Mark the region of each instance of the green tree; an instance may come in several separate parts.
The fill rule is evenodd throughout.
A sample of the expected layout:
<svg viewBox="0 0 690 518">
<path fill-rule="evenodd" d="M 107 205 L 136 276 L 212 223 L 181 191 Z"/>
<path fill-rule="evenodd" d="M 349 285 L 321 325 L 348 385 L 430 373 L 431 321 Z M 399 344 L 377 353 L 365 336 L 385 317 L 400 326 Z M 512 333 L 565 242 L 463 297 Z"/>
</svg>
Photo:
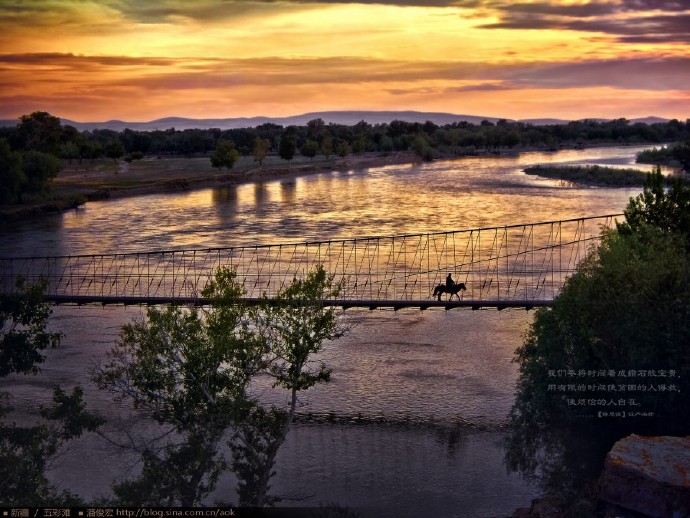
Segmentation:
<svg viewBox="0 0 690 518">
<path fill-rule="evenodd" d="M 686 238 L 690 236 L 690 189 L 685 182 L 679 179 L 672 180 L 669 190 L 664 188 L 665 180 L 658 165 L 656 171 L 648 175 L 644 190 L 638 197 L 631 199 L 625 211 L 626 223 L 618 226 L 619 230 L 626 233 L 635 232 L 640 232 L 645 226 L 650 225 L 668 233 Z"/>
<path fill-rule="evenodd" d="M 111 158 L 115 162 L 125 154 L 125 149 L 124 147 L 118 138 L 112 138 L 107 142 L 103 148 L 103 151 L 106 157 Z"/>
<path fill-rule="evenodd" d="M 429 144 L 427 140 L 422 134 L 416 136 L 412 142 L 412 147 L 416 154 L 420 157 L 427 161 L 433 160 L 434 155 L 434 151 Z"/>
<path fill-rule="evenodd" d="M 344 140 L 342 140 L 337 143 L 335 153 L 342 158 L 344 158 L 349 154 L 351 153 L 351 149 L 349 144 Z"/>
<path fill-rule="evenodd" d="M 515 353 L 520 370 L 515 403 L 511 412 L 512 430 L 507 439 L 506 458 L 509 467 L 539 479 L 549 492 L 564 492 L 572 497 L 583 482 L 597 476 L 607 452 L 616 440 L 630 433 L 684 435 L 690 433 L 690 411 L 684 396 L 690 388 L 690 268 L 690 256 L 687 249 L 688 229 L 683 223 L 690 215 L 689 188 L 679 184 L 666 193 L 661 186 L 660 172 L 651 175 L 642 194 L 630 202 L 626 211 L 627 222 L 603 233 L 601 242 L 568 280 L 552 308 L 538 310 L 522 345 Z M 655 384 L 673 385 L 677 389 L 663 392 L 604 393 L 593 389 L 603 383 L 628 384 L 628 378 L 600 378 L 597 373 L 653 371 L 667 373 L 662 379 L 654 379 Z M 653 412 L 654 418 L 636 416 L 599 418 L 601 407 L 571 404 L 578 401 L 635 399 L 639 407 L 623 407 L 616 410 Z M 579 377 L 570 382 L 590 388 L 571 394 L 551 390 L 559 381 L 557 372 L 578 373 Z M 562 384 L 568 385 L 567 378 L 561 378 Z"/>
<path fill-rule="evenodd" d="M 679 161 L 682 167 L 686 172 L 690 172 L 690 136 L 681 141 L 672 148 L 672 153 L 675 159 Z"/>
<path fill-rule="evenodd" d="M 61 444 L 80 435 L 86 430 L 93 431 L 103 422 L 101 418 L 85 411 L 82 388 L 76 387 L 70 396 L 57 386 L 54 391 L 52 407 L 41 409 L 40 415 L 46 420 L 42 424 L 31 426 L 0 424 L 0 506 L 34 505 L 78 505 L 82 503 L 77 497 L 67 491 L 59 491 L 49 483 L 45 475 L 50 459 L 57 453 Z M 7 295 L 0 295 L 0 378 L 13 374 L 37 374 L 41 363 L 46 359 L 41 352 L 50 347 L 57 347 L 62 334 L 46 330 L 51 309 L 42 299 L 46 284 L 44 280 L 32 286 L 27 286 L 23 279 L 18 278 L 15 293 Z M 0 419 L 11 414 L 12 407 L 6 403 L 11 396 L 4 392 L 0 394 Z"/>
<path fill-rule="evenodd" d="M 283 132 L 280 139 L 279 150 L 279 156 L 283 159 L 288 161 L 293 159 L 295 155 L 297 148 L 297 139 L 294 131 L 290 131 L 290 127 Z"/>
<path fill-rule="evenodd" d="M 23 188 L 27 180 L 23 168 L 22 155 L 18 152 L 12 151 L 6 139 L 0 139 L 0 203 L 11 203 L 19 199 Z"/>
<path fill-rule="evenodd" d="M 47 192 L 50 180 L 57 176 L 62 167 L 60 160 L 53 155 L 34 150 L 28 150 L 23 155 L 23 168 L 26 179 L 27 180 L 20 192 L 20 200 L 23 193 L 30 193 L 42 195 Z"/>
<path fill-rule="evenodd" d="M 322 154 L 328 159 L 333 155 L 333 139 L 329 136 L 325 137 L 321 143 L 320 149 Z"/>
<path fill-rule="evenodd" d="M 79 157 L 79 147 L 73 141 L 69 141 L 60 145 L 60 157 L 69 161 L 70 165 L 72 162 L 72 160 Z"/>
<path fill-rule="evenodd" d="M 213 301 L 207 310 L 170 307 L 165 310 L 149 308 L 146 321 L 125 325 L 120 341 L 111 352 L 111 361 L 97 370 L 94 377 L 100 388 L 112 392 L 118 399 L 131 401 L 135 408 L 149 411 L 155 420 L 175 432 L 176 440 L 170 439 L 163 447 L 147 449 L 142 456 L 144 467 L 140 478 L 118 484 L 114 489 L 120 504 L 198 505 L 214 488 L 219 477 L 228 467 L 222 442 L 225 432 L 232 429 L 232 439 L 228 445 L 233 467 L 238 477 L 238 492 L 241 505 L 263 505 L 273 501 L 267 494 L 277 451 L 284 440 L 294 415 L 298 392 L 328 378 L 328 370 L 323 366 L 313 373 L 310 366 L 311 355 L 319 351 L 323 340 L 339 336 L 333 309 L 323 308 L 321 301 L 335 289 L 321 268 L 309 274 L 305 280 L 296 280 L 278 295 L 278 303 L 266 301 L 259 307 L 246 306 L 239 299 L 245 294 L 232 269 L 220 268 L 201 294 Z M 289 411 L 264 405 L 249 391 L 250 383 L 261 374 L 272 375 L 278 384 L 290 391 L 292 405 Z"/>
<path fill-rule="evenodd" d="M 17 133 L 23 149 L 28 150 L 34 150 L 59 156 L 60 152 L 60 146 L 63 136 L 63 131 L 60 124 L 60 119 L 47 112 L 37 111 L 27 115 L 20 116 L 20 122 L 17 128 Z"/>
<path fill-rule="evenodd" d="M 333 278 L 320 265 L 310 272 L 305 279 L 296 279 L 287 287 L 279 292 L 274 301 L 265 300 L 261 310 L 257 315 L 257 330 L 266 342 L 266 371 L 274 380 L 274 385 L 289 391 L 289 411 L 272 405 L 266 409 L 257 399 L 251 399 L 236 427 L 234 438 L 230 445 L 233 453 L 233 467 L 240 480 L 238 491 L 242 505 L 262 506 L 275 503 L 278 499 L 269 495 L 269 482 L 274 472 L 275 461 L 280 447 L 284 442 L 295 416 L 300 393 L 319 383 L 329 381 L 331 372 L 323 362 L 314 363 L 313 356 L 321 352 L 324 341 L 336 339 L 344 334 L 344 329 L 339 324 L 335 310 L 324 306 L 322 301 L 337 298 L 343 285 L 333 283 Z"/>
<path fill-rule="evenodd" d="M 267 139 L 257 136 L 254 141 L 253 152 L 254 161 L 258 161 L 261 168 L 263 161 L 266 157 L 271 147 L 271 140 Z"/>
<path fill-rule="evenodd" d="M 211 161 L 212 167 L 217 168 L 224 167 L 228 169 L 231 169 L 240 156 L 238 151 L 236 150 L 234 142 L 227 140 L 220 140 L 214 152 L 211 156 Z"/>
<path fill-rule="evenodd" d="M 307 131 L 309 138 L 318 141 L 321 139 L 326 132 L 326 125 L 322 118 L 317 118 L 307 122 Z"/>
<path fill-rule="evenodd" d="M 312 160 L 316 155 L 319 149 L 318 143 L 311 140 L 307 140 L 301 148 L 300 151 L 302 155 L 311 159 Z"/>
</svg>

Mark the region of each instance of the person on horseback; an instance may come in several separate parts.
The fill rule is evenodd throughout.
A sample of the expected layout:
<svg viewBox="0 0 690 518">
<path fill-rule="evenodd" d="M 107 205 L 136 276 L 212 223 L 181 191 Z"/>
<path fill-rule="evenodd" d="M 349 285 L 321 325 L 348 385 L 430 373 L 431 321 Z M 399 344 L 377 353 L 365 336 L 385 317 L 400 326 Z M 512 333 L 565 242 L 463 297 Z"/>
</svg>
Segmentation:
<svg viewBox="0 0 690 518">
<path fill-rule="evenodd" d="M 451 287 L 455 285 L 455 283 L 452 277 L 450 272 L 447 276 L 446 281 L 446 285 L 447 287 Z"/>
</svg>

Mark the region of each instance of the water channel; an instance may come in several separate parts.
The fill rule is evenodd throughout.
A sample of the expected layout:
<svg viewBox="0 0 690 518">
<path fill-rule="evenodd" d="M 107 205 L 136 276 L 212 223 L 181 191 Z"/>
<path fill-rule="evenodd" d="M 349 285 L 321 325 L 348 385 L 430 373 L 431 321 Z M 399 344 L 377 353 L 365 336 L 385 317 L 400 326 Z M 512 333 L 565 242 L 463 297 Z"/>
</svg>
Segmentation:
<svg viewBox="0 0 690 518">
<path fill-rule="evenodd" d="M 307 391 L 300 412 L 318 415 L 336 415 L 336 422 L 303 423 L 294 427 L 281 451 L 273 486 L 275 494 L 286 496 L 285 505 L 337 504 L 357 508 L 371 516 L 442 516 L 487 517 L 507 516 L 539 495 L 539 490 L 505 469 L 500 445 L 518 371 L 510 359 L 533 315 L 523 310 L 384 311 L 348 310 L 344 317 L 352 329 L 347 336 L 326 346 L 322 357 L 333 370 L 332 382 Z M 230 187 L 93 202 L 69 213 L 18 223 L 0 231 L 1 256 L 66 255 L 230 246 L 452 230 L 555 220 L 622 212 L 629 198 L 640 189 L 579 187 L 523 174 L 524 166 L 541 163 L 630 165 L 639 147 L 609 147 L 551 153 L 529 152 L 516 157 L 476 158 L 328 173 Z M 111 428 L 124 427 L 144 435 L 152 433 L 144 421 L 91 386 L 88 373 L 116 340 L 121 325 L 143 314 L 139 307 L 57 306 L 51 325 L 65 333 L 61 347 L 51 352 L 40 376 L 11 379 L 17 409 L 28 411 L 49 400 L 53 384 L 86 386 L 88 405 L 108 417 Z M 76 441 L 50 473 L 53 481 L 89 499 L 108 494 L 111 480 L 137 473 L 129 470 L 135 458 L 92 436 Z M 234 481 L 224 477 L 214 497 L 232 502 Z M 265 388 L 264 399 L 278 401 L 282 396 Z"/>
</svg>

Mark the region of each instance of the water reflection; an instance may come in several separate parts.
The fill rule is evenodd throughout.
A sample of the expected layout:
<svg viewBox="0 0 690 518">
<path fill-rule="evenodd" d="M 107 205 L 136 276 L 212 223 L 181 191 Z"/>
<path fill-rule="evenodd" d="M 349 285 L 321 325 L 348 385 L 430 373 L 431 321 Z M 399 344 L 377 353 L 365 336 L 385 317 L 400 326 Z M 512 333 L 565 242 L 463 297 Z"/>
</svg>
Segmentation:
<svg viewBox="0 0 690 518">
<path fill-rule="evenodd" d="M 219 218 L 219 225 L 222 226 L 232 222 L 237 216 L 239 204 L 238 203 L 238 198 L 237 189 L 234 185 L 229 187 L 217 188 L 212 190 L 212 198 L 215 210 Z"/>
<path fill-rule="evenodd" d="M 280 182 L 280 200 L 282 204 L 289 205 L 295 205 L 297 198 L 297 179 L 291 179 L 289 180 L 285 180 Z"/>
<path fill-rule="evenodd" d="M 254 200 L 256 208 L 260 210 L 262 206 L 266 204 L 270 201 L 270 197 L 267 185 L 263 182 L 258 182 L 254 184 Z"/>
<path fill-rule="evenodd" d="M 234 205 L 237 205 L 237 188 L 234 186 L 228 187 L 216 188 L 212 190 L 212 199 L 214 203 L 219 204 L 226 204 L 229 202 Z"/>
</svg>

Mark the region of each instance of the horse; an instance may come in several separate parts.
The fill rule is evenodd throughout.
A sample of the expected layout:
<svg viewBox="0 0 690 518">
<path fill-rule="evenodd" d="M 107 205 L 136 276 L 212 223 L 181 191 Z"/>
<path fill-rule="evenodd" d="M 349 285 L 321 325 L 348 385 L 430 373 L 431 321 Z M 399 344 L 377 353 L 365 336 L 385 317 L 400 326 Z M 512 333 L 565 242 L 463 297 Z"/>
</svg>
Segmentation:
<svg viewBox="0 0 690 518">
<path fill-rule="evenodd" d="M 435 287 L 433 293 L 433 297 L 438 296 L 438 301 L 441 301 L 441 296 L 444 292 L 449 294 L 449 301 L 453 295 L 457 296 L 460 301 L 460 297 L 458 294 L 459 291 L 465 291 L 466 287 L 464 283 L 461 282 L 448 286 L 444 284 L 440 284 Z"/>
</svg>

